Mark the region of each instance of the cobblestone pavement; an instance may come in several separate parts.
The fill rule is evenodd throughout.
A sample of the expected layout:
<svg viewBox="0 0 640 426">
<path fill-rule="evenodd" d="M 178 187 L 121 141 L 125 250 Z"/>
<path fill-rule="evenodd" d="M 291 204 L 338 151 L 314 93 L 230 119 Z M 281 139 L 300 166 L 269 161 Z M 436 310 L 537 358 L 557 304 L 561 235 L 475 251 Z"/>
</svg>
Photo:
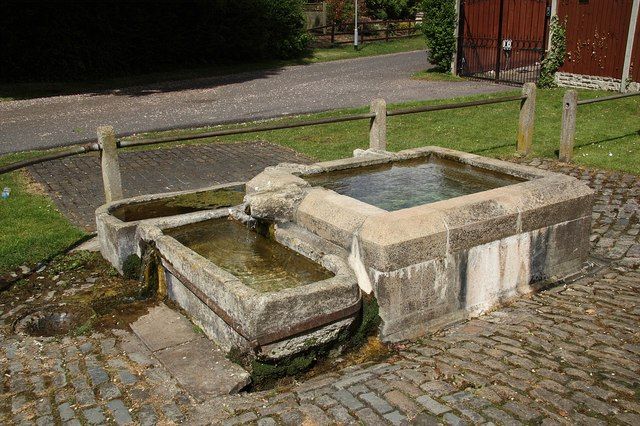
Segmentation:
<svg viewBox="0 0 640 426">
<path fill-rule="evenodd" d="M 0 342 L 0 367 L 5 373 L 0 383 L 0 423 L 48 424 L 52 423 L 83 424 L 117 423 L 164 424 L 175 422 L 241 424 L 406 424 L 640 424 L 640 207 L 640 177 L 570 167 L 533 159 L 532 165 L 576 175 L 597 190 L 592 239 L 593 255 L 606 263 L 597 273 L 517 301 L 480 318 L 460 323 L 418 341 L 405 344 L 388 362 L 360 364 L 324 374 L 286 388 L 198 401 L 186 393 L 131 333 L 125 331 L 58 340 L 3 336 Z"/>
<path fill-rule="evenodd" d="M 237 143 L 200 145 L 189 145 L 166 149 L 120 153 L 120 160 L 124 195 L 128 197 L 147 194 L 194 189 L 221 183 L 248 180 L 268 166 L 284 162 L 308 163 L 309 159 L 294 151 L 278 145 L 258 141 Z M 74 223 L 89 231 L 95 231 L 94 211 L 105 202 L 100 165 L 99 155 L 82 155 L 39 164 L 28 168 L 30 174 L 38 183 L 42 184 L 60 210 Z"/>
</svg>

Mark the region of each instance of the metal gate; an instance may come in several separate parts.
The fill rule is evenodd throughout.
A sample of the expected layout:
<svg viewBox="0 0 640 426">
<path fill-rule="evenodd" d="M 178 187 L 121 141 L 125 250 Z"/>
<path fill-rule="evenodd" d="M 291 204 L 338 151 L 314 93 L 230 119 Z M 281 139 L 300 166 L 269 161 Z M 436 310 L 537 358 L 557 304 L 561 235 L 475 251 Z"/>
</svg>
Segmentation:
<svg viewBox="0 0 640 426">
<path fill-rule="evenodd" d="M 458 54 L 457 70 L 459 75 L 518 84 L 529 82 L 537 82 L 540 71 L 540 65 L 545 53 L 551 8 L 551 0 L 461 0 L 459 27 Z"/>
</svg>

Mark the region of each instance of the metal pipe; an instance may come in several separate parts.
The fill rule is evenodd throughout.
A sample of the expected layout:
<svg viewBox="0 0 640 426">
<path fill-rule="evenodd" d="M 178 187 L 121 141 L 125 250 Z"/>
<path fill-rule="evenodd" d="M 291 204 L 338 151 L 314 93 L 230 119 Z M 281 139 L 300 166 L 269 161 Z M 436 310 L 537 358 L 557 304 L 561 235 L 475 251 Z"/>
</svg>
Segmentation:
<svg viewBox="0 0 640 426">
<path fill-rule="evenodd" d="M 358 0 L 354 0 L 354 47 L 357 51 L 358 47 Z"/>
<path fill-rule="evenodd" d="M 577 105 L 584 105 L 602 102 L 613 100 L 630 97 L 636 96 L 640 96 L 640 92 L 630 92 L 632 93 L 628 93 L 616 95 L 605 97 L 589 99 L 581 100 L 577 102 Z"/>
<path fill-rule="evenodd" d="M 410 114 L 424 112 L 444 110 L 455 109 L 484 105 L 495 104 L 516 101 L 520 101 L 527 98 L 520 95 L 516 95 L 518 96 L 504 97 L 493 99 L 450 104 L 446 104 L 429 106 L 425 106 L 405 109 L 393 110 L 388 112 L 386 116 L 392 116 Z"/>
<path fill-rule="evenodd" d="M 32 165 L 80 154 L 92 151 L 99 151 L 100 149 L 96 142 L 73 147 L 67 150 L 47 155 L 39 157 L 8 164 L 0 167 L 0 174 L 11 172 Z"/>
<path fill-rule="evenodd" d="M 339 117 L 331 117 L 320 119 L 303 121 L 296 123 L 290 123 L 276 124 L 268 126 L 261 126 L 222 130 L 181 136 L 174 136 L 151 139 L 135 140 L 118 140 L 118 146 L 122 148 L 133 146 L 138 146 L 171 142 L 200 139 L 240 134 L 261 132 L 301 127 L 361 120 L 374 118 L 376 114 L 368 113 L 347 115 Z"/>
<path fill-rule="evenodd" d="M 250 133 L 254 133 L 310 126 L 362 120 L 375 118 L 375 114 L 369 112 L 335 117 L 330 117 L 319 119 L 302 121 L 295 123 L 288 123 L 213 131 L 196 134 L 188 134 L 180 136 L 170 136 L 150 139 L 132 140 L 122 140 L 122 138 L 134 135 L 135 133 L 122 134 L 118 137 L 117 146 L 121 148 L 200 139 Z M 32 165 L 93 151 L 99 151 L 100 147 L 95 140 L 81 145 L 71 145 L 68 150 L 36 158 L 13 163 L 0 167 L 0 175 Z M 388 111 L 386 116 L 393 116 L 461 108 L 523 100 L 527 97 L 515 96 L 476 101 L 428 106 Z M 638 95 L 637 93 L 633 93 L 585 101 L 581 103 L 590 103 Z M 169 128 L 161 131 L 181 130 L 181 128 Z"/>
</svg>

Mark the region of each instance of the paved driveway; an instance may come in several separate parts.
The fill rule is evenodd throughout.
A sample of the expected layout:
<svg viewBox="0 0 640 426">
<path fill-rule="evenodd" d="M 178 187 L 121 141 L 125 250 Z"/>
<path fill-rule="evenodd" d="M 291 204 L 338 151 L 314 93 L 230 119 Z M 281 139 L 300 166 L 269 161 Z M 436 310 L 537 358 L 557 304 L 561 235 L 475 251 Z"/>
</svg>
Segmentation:
<svg viewBox="0 0 640 426">
<path fill-rule="evenodd" d="M 24 150 L 56 146 L 95 137 L 95 127 L 104 124 L 114 125 L 116 132 L 145 131 L 176 126 L 196 126 L 203 123 L 214 124 L 270 118 L 288 114 L 315 112 L 337 108 L 362 106 L 369 103 L 372 98 L 381 97 L 390 102 L 444 98 L 505 90 L 509 87 L 482 82 L 428 82 L 411 80 L 412 74 L 427 67 L 426 53 L 421 51 L 396 54 L 250 72 L 228 76 L 169 83 L 154 86 L 138 87 L 110 93 L 63 96 L 0 103 L 0 154 Z"/>
</svg>

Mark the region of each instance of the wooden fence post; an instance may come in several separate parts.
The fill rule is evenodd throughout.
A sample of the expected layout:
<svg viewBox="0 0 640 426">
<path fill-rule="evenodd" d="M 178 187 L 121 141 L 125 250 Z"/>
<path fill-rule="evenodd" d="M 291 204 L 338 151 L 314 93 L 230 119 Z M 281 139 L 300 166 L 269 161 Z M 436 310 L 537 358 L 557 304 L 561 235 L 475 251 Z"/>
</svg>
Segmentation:
<svg viewBox="0 0 640 426">
<path fill-rule="evenodd" d="M 522 92 L 523 97 L 527 97 L 521 103 L 518 132 L 517 137 L 517 153 L 524 156 L 530 154 L 533 140 L 535 118 L 536 98 L 536 87 L 535 83 L 525 83 Z"/>
<path fill-rule="evenodd" d="M 107 203 L 118 200 L 123 198 L 122 186 L 115 134 L 112 126 L 100 126 L 97 130 L 98 142 L 101 149 L 101 162 L 102 174 L 105 196 Z"/>
<path fill-rule="evenodd" d="M 562 127 L 559 154 L 559 160 L 563 162 L 571 162 L 573 155 L 573 149 L 575 140 L 578 94 L 576 90 L 569 90 L 564 94 L 563 104 Z"/>
<path fill-rule="evenodd" d="M 370 128 L 370 149 L 379 150 L 386 150 L 387 145 L 386 136 L 386 120 L 387 114 L 386 103 L 384 99 L 374 99 L 371 103 L 370 112 L 375 113 L 375 117 L 371 119 Z"/>
</svg>

